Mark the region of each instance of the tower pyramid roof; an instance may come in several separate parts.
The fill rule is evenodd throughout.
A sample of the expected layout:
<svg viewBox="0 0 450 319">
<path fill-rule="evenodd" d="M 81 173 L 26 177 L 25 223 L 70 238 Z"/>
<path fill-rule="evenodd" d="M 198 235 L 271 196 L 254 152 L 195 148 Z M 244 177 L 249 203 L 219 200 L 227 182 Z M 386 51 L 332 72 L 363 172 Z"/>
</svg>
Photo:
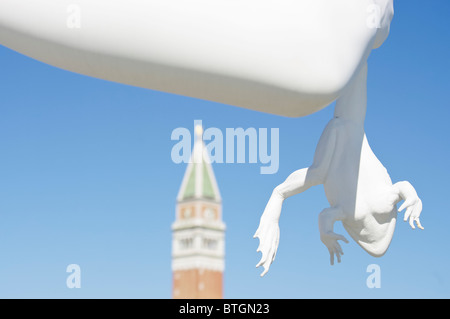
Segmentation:
<svg viewBox="0 0 450 319">
<path fill-rule="evenodd" d="M 177 201 L 181 201 L 193 199 L 208 199 L 220 202 L 221 198 L 214 173 L 212 169 L 211 162 L 205 145 L 202 138 L 203 130 L 201 126 L 197 126 L 195 129 L 196 137 L 190 160 L 188 165 L 177 197 Z"/>
</svg>

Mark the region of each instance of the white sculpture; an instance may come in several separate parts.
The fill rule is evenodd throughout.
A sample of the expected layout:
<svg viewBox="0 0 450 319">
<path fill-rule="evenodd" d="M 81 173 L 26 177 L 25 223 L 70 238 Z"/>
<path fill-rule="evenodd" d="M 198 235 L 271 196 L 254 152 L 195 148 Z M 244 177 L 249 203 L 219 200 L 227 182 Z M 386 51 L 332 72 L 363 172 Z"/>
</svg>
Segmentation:
<svg viewBox="0 0 450 319">
<path fill-rule="evenodd" d="M 323 210 L 319 215 L 319 223 L 320 239 L 328 249 L 330 256 L 330 264 L 333 265 L 335 256 L 340 263 L 343 252 L 339 240 L 349 243 L 344 236 L 334 233 L 333 226 L 336 221 L 341 221 L 345 229 L 356 242 L 372 256 L 379 257 L 385 254 L 393 237 L 397 215 L 396 204 L 404 200 L 398 212 L 405 210 L 404 221 L 408 220 L 411 227 L 415 229 L 415 222 L 420 229 L 424 229 L 419 219 L 422 209 L 422 203 L 412 185 L 405 181 L 393 184 L 386 170 L 371 150 L 364 131 L 364 123 L 367 101 L 367 62 L 363 60 L 361 67 L 337 99 L 334 117 L 328 124 L 323 132 L 317 147 L 312 166 L 294 172 L 281 184 L 275 188 L 267 204 L 254 237 L 260 239 L 260 244 L 257 250 L 262 252 L 262 257 L 257 266 L 264 266 L 263 276 L 267 273 L 276 255 L 279 242 L 279 220 L 284 199 L 302 192 L 315 185 L 323 184 L 330 207 Z M 390 23 L 393 16 L 393 1 L 376 1 L 385 5 L 381 28 L 375 38 L 374 48 L 379 47 L 388 36 Z"/>
<path fill-rule="evenodd" d="M 371 151 L 364 134 L 366 97 L 367 60 L 372 49 L 380 47 L 387 37 L 393 13 L 393 0 L 117 0 L 0 0 L 0 44 L 46 63 L 71 71 L 111 81 L 209 100 L 284 116 L 304 116 L 315 112 L 337 100 L 335 115 L 326 128 L 319 142 L 312 166 L 294 173 L 282 184 L 275 189 L 268 203 L 255 236 L 260 238 L 261 264 L 266 274 L 275 256 L 279 238 L 278 221 L 283 200 L 314 185 L 324 184 L 330 206 L 319 215 L 320 237 L 329 250 L 332 265 L 336 256 L 339 262 L 343 252 L 337 240 L 347 240 L 333 232 L 333 222 L 341 220 L 349 234 L 371 255 L 380 256 L 385 252 L 392 238 L 396 219 L 395 205 L 401 200 L 405 200 L 400 210 L 406 209 L 405 218 L 422 228 L 419 221 L 422 205 L 413 187 L 407 182 L 392 184 L 387 172 Z"/>
<path fill-rule="evenodd" d="M 392 239 L 397 217 L 396 204 L 404 199 L 399 211 L 406 209 L 404 220 L 409 220 L 410 227 L 415 228 L 414 221 L 422 229 L 419 218 L 422 208 L 422 203 L 414 189 L 409 182 L 400 182 L 393 185 L 386 170 L 373 153 L 367 141 L 364 130 L 364 120 L 366 108 L 366 91 L 367 65 L 364 65 L 347 89 L 337 101 L 334 118 L 329 122 L 322 135 L 318 144 L 312 165 L 291 174 L 286 181 L 275 188 L 262 216 L 259 227 L 255 234 L 260 240 L 258 251 L 262 251 L 262 257 L 257 266 L 264 266 L 263 276 L 268 270 L 275 257 L 279 241 L 279 220 L 283 202 L 286 198 L 302 192 L 315 185 L 323 184 L 330 207 L 323 210 L 319 215 L 319 224 L 320 238 L 330 252 L 330 264 L 334 265 L 334 255 L 340 263 L 343 252 L 338 240 L 348 242 L 344 236 L 334 233 L 333 226 L 336 221 L 342 221 L 343 226 L 354 240 L 372 256 L 379 257 L 385 253 Z"/>
</svg>

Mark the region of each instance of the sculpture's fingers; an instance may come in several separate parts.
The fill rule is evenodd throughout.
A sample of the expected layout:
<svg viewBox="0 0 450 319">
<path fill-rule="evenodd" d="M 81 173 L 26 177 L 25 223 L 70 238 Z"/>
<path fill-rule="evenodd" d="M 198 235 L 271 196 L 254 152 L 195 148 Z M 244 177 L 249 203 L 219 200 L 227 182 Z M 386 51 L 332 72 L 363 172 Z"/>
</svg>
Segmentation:
<svg viewBox="0 0 450 319">
<path fill-rule="evenodd" d="M 404 221 L 407 221 L 411 214 L 413 210 L 413 207 L 411 206 L 409 206 L 406 211 L 404 217 Z"/>
<path fill-rule="evenodd" d="M 263 265 L 263 260 L 262 259 L 257 263 L 256 268 L 257 268 Z"/>
<path fill-rule="evenodd" d="M 327 250 L 329 250 L 330 258 L 330 265 L 332 265 L 333 267 L 334 263 L 334 254 L 333 250 L 329 249 Z"/>
<path fill-rule="evenodd" d="M 261 226 L 260 224 L 256 231 L 253 237 L 254 238 L 259 238 L 260 236 L 261 230 Z"/>
<path fill-rule="evenodd" d="M 277 250 L 279 242 L 279 233 L 276 238 L 275 242 L 273 246 L 273 251 L 272 255 L 273 255 L 271 262 L 272 264 L 275 259 L 277 252 Z"/>
<path fill-rule="evenodd" d="M 419 229 L 424 230 L 424 228 L 421 224 L 419 218 L 414 219 L 416 220 L 417 225 Z"/>
<path fill-rule="evenodd" d="M 340 245 L 337 241 L 335 242 L 334 251 L 337 258 L 338 263 L 342 262 L 341 261 L 341 255 L 343 255 L 342 247 Z"/>
<path fill-rule="evenodd" d="M 259 239 L 259 243 L 258 247 L 256 251 L 259 252 L 261 251 L 263 244 L 263 243 L 262 239 L 258 236 L 254 238 L 258 238 Z"/>
<path fill-rule="evenodd" d="M 270 258 L 272 250 L 272 247 L 268 247 L 267 248 L 268 244 L 264 243 L 259 246 L 262 248 L 258 249 L 262 252 L 262 256 L 260 262 L 255 266 L 258 267 L 265 264 Z"/>
<path fill-rule="evenodd" d="M 270 265 L 268 266 L 264 265 L 264 270 L 261 274 L 260 276 L 262 277 L 266 275 L 264 274 L 267 274 L 268 270 L 269 272 Z"/>
<path fill-rule="evenodd" d="M 261 276 L 264 276 L 268 271 L 272 262 L 274 261 L 276 254 L 279 241 L 279 230 L 278 225 L 274 225 L 277 227 L 262 228 L 265 230 L 261 230 L 260 226 L 255 234 L 255 236 L 259 238 L 260 242 L 259 247 L 258 245 L 257 252 L 262 252 L 262 256 L 256 267 L 264 266 L 264 270 Z"/>
<path fill-rule="evenodd" d="M 409 220 L 409 223 L 412 229 L 415 229 L 414 220 L 415 220 L 412 216 Z"/>
<path fill-rule="evenodd" d="M 346 243 L 350 243 L 349 242 L 343 235 L 335 234 L 336 236 L 334 237 L 338 240 L 341 240 Z"/>
<path fill-rule="evenodd" d="M 405 200 L 398 210 L 398 212 L 400 212 L 404 210 L 408 205 L 409 207 L 409 203 Z"/>
<path fill-rule="evenodd" d="M 261 273 L 261 277 L 262 277 L 269 271 L 271 263 L 271 261 L 269 262 L 267 257 L 271 255 L 272 254 L 273 248 L 270 248 L 269 252 L 266 257 L 266 261 L 265 259 L 264 261 L 261 265 L 264 267 L 264 271 Z"/>
<path fill-rule="evenodd" d="M 259 239 L 259 243 L 258 247 L 256 251 L 258 252 L 262 251 L 263 248 L 265 244 L 265 238 L 264 234 L 261 234 L 261 227 L 258 227 L 258 228 L 253 237 L 253 238 L 257 238 Z"/>
<path fill-rule="evenodd" d="M 415 205 L 414 205 L 413 209 L 412 216 L 414 216 L 414 219 L 417 219 L 420 215 L 422 211 L 422 203 L 420 199 L 419 199 Z"/>
<path fill-rule="evenodd" d="M 262 255 L 260 260 L 257 264 L 256 267 L 260 267 L 263 263 L 265 258 L 265 253 L 263 249 L 262 248 L 262 242 L 260 238 L 260 244 L 257 249 L 257 252 L 262 252 Z"/>
<path fill-rule="evenodd" d="M 339 252 L 338 251 L 334 252 L 336 253 L 336 255 L 338 263 L 342 262 L 341 261 L 341 256 Z"/>
<path fill-rule="evenodd" d="M 343 255 L 344 254 L 342 248 L 338 242 L 336 242 L 335 248 L 339 254 Z"/>
<path fill-rule="evenodd" d="M 267 254 L 263 249 L 262 252 L 262 256 L 259 262 L 256 266 L 257 267 L 258 267 L 262 266 L 265 262 L 267 258 Z"/>
<path fill-rule="evenodd" d="M 423 207 L 422 201 L 419 199 L 417 205 L 418 214 L 420 215 L 421 211 L 422 211 Z"/>
</svg>

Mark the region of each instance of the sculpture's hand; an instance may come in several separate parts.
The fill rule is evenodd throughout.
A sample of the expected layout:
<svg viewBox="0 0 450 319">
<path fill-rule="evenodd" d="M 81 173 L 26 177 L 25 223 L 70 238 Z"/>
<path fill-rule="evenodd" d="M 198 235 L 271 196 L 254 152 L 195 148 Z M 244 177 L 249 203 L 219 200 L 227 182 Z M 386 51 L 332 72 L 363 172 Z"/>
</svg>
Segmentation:
<svg viewBox="0 0 450 319">
<path fill-rule="evenodd" d="M 325 245 L 327 247 L 330 254 L 330 264 L 334 266 L 334 256 L 336 255 L 337 259 L 340 264 L 341 261 L 341 255 L 343 255 L 344 254 L 342 249 L 339 243 L 338 244 L 338 240 L 341 240 L 348 244 L 348 240 L 343 236 L 330 231 L 331 232 L 322 233 L 320 237 L 321 240 Z"/>
<path fill-rule="evenodd" d="M 262 251 L 262 257 L 260 261 L 256 266 L 257 267 L 263 266 L 265 270 L 261 273 L 261 277 L 265 275 L 269 270 L 271 264 L 275 258 L 279 242 L 279 238 L 280 234 L 279 228 L 278 221 L 267 217 L 263 215 L 260 221 L 260 224 L 254 236 L 254 238 L 258 237 L 260 241 L 260 244 L 256 252 Z"/>
<path fill-rule="evenodd" d="M 404 221 L 407 221 L 409 217 L 409 223 L 412 228 L 415 229 L 414 221 L 415 223 L 416 221 L 418 228 L 419 228 L 423 230 L 424 228 L 421 224 L 419 218 L 422 211 L 422 202 L 415 192 L 411 196 L 407 196 L 406 199 L 399 209 L 398 211 L 400 212 L 406 209 L 404 217 Z"/>
</svg>

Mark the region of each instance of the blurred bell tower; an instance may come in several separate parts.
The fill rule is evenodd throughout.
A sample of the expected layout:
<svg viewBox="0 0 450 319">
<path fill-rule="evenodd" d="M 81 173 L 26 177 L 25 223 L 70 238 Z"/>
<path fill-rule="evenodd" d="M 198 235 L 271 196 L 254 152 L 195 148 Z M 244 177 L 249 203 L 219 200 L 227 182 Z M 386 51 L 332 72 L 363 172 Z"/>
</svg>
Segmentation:
<svg viewBox="0 0 450 319">
<path fill-rule="evenodd" d="M 222 208 L 221 199 L 218 187 L 202 137 L 203 131 L 202 126 L 195 126 L 195 132 L 196 138 L 190 160 L 185 173 L 177 198 L 175 221 L 172 226 L 173 238 L 172 246 L 173 298 L 194 299 L 214 299 L 223 298 L 223 281 L 225 246 L 224 238 L 225 226 L 222 220 Z"/>
</svg>

